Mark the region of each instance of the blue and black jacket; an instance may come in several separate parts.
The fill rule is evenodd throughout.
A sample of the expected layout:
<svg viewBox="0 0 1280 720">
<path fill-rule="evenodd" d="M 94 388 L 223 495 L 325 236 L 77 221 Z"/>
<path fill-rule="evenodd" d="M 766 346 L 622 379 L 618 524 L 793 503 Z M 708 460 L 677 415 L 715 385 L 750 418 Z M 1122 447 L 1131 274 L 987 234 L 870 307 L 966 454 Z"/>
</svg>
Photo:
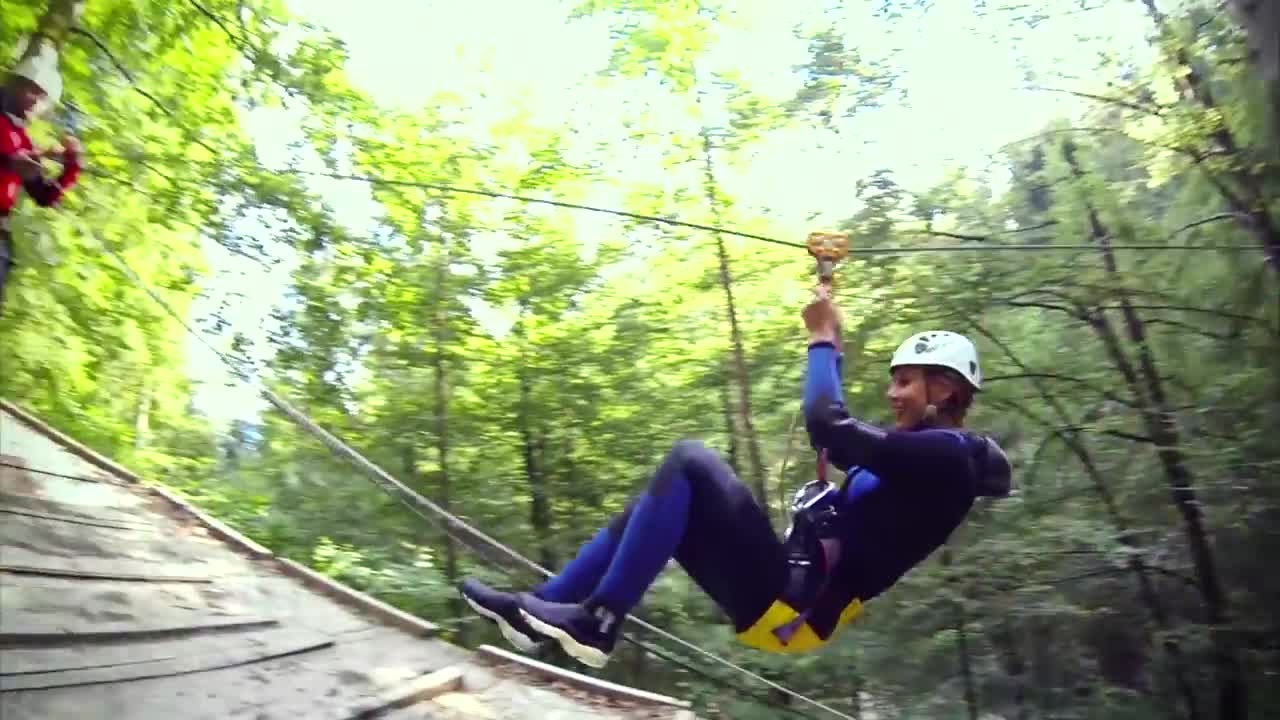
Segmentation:
<svg viewBox="0 0 1280 720">
<path fill-rule="evenodd" d="M 841 356 L 833 344 L 820 342 L 810 345 L 804 399 L 806 426 L 813 448 L 827 451 L 829 462 L 846 473 L 847 482 L 837 499 L 835 531 L 841 547 L 840 557 L 826 579 L 826 589 L 807 612 L 809 626 L 824 639 L 837 627 L 841 613 L 854 601 L 865 602 L 879 595 L 948 540 L 979 496 L 1003 496 L 1009 493 L 1011 475 L 1007 457 L 991 439 L 965 431 L 930 428 L 889 432 L 850 417 L 841 394 Z"/>
</svg>

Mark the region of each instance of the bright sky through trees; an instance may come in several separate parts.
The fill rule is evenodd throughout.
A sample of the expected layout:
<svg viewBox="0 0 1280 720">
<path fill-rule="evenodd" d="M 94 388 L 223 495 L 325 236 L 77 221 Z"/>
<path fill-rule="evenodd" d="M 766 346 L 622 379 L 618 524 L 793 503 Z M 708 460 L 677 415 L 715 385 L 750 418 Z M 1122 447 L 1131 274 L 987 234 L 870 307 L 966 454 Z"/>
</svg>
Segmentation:
<svg viewBox="0 0 1280 720">
<path fill-rule="evenodd" d="M 1004 11 L 979 13 L 969 1 L 939 2 L 924 12 L 906 7 L 899 19 L 876 18 L 874 2 L 852 3 L 837 11 L 821 2 L 735 2 L 717 26 L 717 42 L 704 63 L 711 72 L 735 70 L 749 88 L 780 101 L 792 96 L 803 80 L 794 68 L 806 60 L 806 42 L 796 37 L 795 28 L 815 28 L 835 17 L 867 61 L 880 62 L 896 79 L 896 88 L 878 108 L 863 109 L 828 128 L 796 127 L 772 134 L 765 146 L 754 148 L 721 179 L 739 208 L 735 214 L 758 213 L 775 236 L 799 239 L 810 229 L 849 217 L 859 206 L 853 183 L 878 169 L 888 168 L 905 188 L 922 189 L 960 166 L 980 173 L 1003 144 L 1035 132 L 1051 117 L 1076 114 L 1084 105 L 1066 93 L 1027 89 L 1029 72 L 1040 86 L 1105 93 L 1103 75 L 1094 72 L 1101 52 L 1149 63 L 1148 24 L 1137 3 L 1094 3 L 1081 12 L 1079 0 L 1065 0 L 1032 29 Z M 480 0 L 464 3 L 411 0 L 290 0 L 290 10 L 337 33 L 348 44 L 350 80 L 382 104 L 410 110 L 451 94 L 469 135 L 477 144 L 492 142 L 492 126 L 519 113 L 540 127 L 574 127 L 578 147 L 608 147 L 608 155 L 592 158 L 618 177 L 653 181 L 619 119 L 638 106 L 678 122 L 687 108 L 651 82 L 600 77 L 610 53 L 609 15 L 571 21 L 572 4 L 547 0 Z M 212 287 L 212 298 L 195 309 L 206 312 L 230 290 L 248 295 L 228 316 L 236 329 L 259 342 L 271 305 L 279 301 L 292 264 L 287 261 L 270 272 L 209 242 L 205 244 L 221 277 Z M 277 108 L 254 110 L 246 121 L 268 166 L 281 167 L 294 153 L 287 145 L 300 139 L 297 113 Z M 312 183 L 348 227 L 361 230 L 378 211 L 365 184 L 316 178 Z M 194 377 L 217 379 L 200 403 L 220 418 L 255 405 L 251 394 L 226 392 L 216 360 L 203 348 L 191 348 Z M 582 212 L 573 220 L 586 236 L 616 233 L 616 224 L 607 217 Z M 581 202 L 621 208 L 620 186 L 601 185 Z M 508 322 L 501 308 L 478 308 L 478 318 L 497 333 Z M 489 254 L 503 246 L 505 237 L 491 232 L 484 238 Z M 323 170 L 314 157 L 302 167 Z M 991 178 L 997 192 L 1005 179 Z"/>
</svg>

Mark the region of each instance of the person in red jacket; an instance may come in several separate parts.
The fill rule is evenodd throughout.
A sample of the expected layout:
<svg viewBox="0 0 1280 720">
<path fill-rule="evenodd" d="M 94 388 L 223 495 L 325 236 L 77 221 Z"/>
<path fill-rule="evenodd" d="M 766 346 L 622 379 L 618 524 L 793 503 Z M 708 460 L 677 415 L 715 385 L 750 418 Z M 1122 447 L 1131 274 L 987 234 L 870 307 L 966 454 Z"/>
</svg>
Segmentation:
<svg viewBox="0 0 1280 720">
<path fill-rule="evenodd" d="M 61 175 L 55 179 L 45 178 L 40 160 L 45 153 L 36 150 L 26 130 L 28 123 L 61 98 L 62 83 L 57 67 L 57 53 L 52 47 L 44 46 L 42 51 L 29 56 L 14 68 L 4 87 L 0 89 L 0 314 L 3 310 L 6 280 L 14 261 L 14 249 L 9 219 L 23 189 L 41 207 L 55 206 L 77 179 L 81 168 L 79 163 L 80 145 L 74 137 L 67 136 L 60 154 L 63 167 Z"/>
</svg>

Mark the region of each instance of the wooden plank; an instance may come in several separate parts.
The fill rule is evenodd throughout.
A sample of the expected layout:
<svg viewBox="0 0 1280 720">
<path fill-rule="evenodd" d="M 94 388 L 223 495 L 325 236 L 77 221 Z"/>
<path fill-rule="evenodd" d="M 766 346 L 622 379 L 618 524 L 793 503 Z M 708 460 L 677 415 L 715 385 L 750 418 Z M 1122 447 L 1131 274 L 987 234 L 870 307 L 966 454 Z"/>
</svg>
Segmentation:
<svg viewBox="0 0 1280 720">
<path fill-rule="evenodd" d="M 70 642 L 84 643 L 99 642 L 126 642 L 144 639 L 159 639 L 178 635 L 262 628 L 280 624 L 277 619 L 258 616 L 241 616 L 223 619 L 205 618 L 197 622 L 177 623 L 173 622 L 144 625 L 107 622 L 94 625 L 95 629 L 82 631 L 70 630 L 65 622 L 46 622 L 43 627 L 35 625 L 21 631 L 7 631 L 0 634 L 0 645 L 65 643 Z"/>
<path fill-rule="evenodd" d="M 152 639 L 132 637 L 123 642 L 86 642 L 75 640 L 50 646 L 10 647 L 0 649 L 0 675 L 21 675 L 59 672 L 145 663 L 249 645 L 258 646 L 275 642 L 279 638 L 291 638 L 301 634 L 326 637 L 337 642 L 342 641 L 328 633 L 314 629 L 290 625 L 243 629 L 239 628 L 194 634 L 183 634 Z"/>
<path fill-rule="evenodd" d="M 45 497 L 23 493 L 17 493 L 0 490 L 0 506 L 9 511 L 36 512 L 116 525 L 135 525 L 151 527 L 148 523 L 135 520 L 136 514 L 115 507 L 54 500 Z"/>
<path fill-rule="evenodd" d="M 6 401 L 0 399 L 0 409 L 8 412 L 36 431 L 44 435 L 74 454 L 130 483 L 143 484 L 141 477 L 107 458 L 80 444 Z M 271 557 L 274 553 L 213 517 L 206 514 L 165 488 L 149 484 L 147 488 L 187 514 L 206 527 L 215 537 L 232 544 L 259 558 Z"/>
<path fill-rule="evenodd" d="M 276 558 L 285 573 L 302 581 L 313 588 L 343 603 L 358 605 L 376 615 L 384 621 L 415 635 L 426 637 L 435 635 L 438 629 L 436 625 L 389 605 L 366 594 L 341 584 L 301 564 L 286 558 Z"/>
<path fill-rule="evenodd" d="M 78 569 L 73 567 L 39 566 L 0 563 L 0 573 L 5 572 L 16 574 L 107 580 L 130 582 L 173 583 L 213 583 L 212 578 L 176 574 L 156 573 L 141 574 L 128 572 L 118 572 L 88 569 Z"/>
<path fill-rule="evenodd" d="M 284 626 L 238 632 L 221 632 L 199 635 L 183 635 L 153 640 L 135 639 L 122 643 L 77 642 L 58 647 L 43 646 L 0 649 L 0 675 L 19 675 L 50 673 L 139 664 L 173 659 L 185 655 L 200 654 L 247 645 L 259 646 L 276 642 L 278 638 L 291 638 L 300 634 L 333 638 L 326 633 L 300 627 Z"/>
<path fill-rule="evenodd" d="M 206 514 L 175 494 L 160 486 L 148 486 L 150 490 L 163 498 L 207 527 L 212 534 L 222 540 L 238 547 L 257 558 L 266 558 L 274 556 L 273 552 L 256 542 L 241 534 L 215 518 Z"/>
<path fill-rule="evenodd" d="M 0 513 L 19 515 L 39 519 L 111 529 L 153 533 L 158 531 L 155 527 L 143 524 L 128 524 L 95 518 L 70 515 L 64 515 L 46 512 L 8 507 L 0 507 Z"/>
<path fill-rule="evenodd" d="M 270 659 L 280 658 L 333 646 L 333 641 L 323 634 L 307 631 L 290 630 L 266 638 L 238 637 L 233 645 L 202 653 L 191 654 L 185 653 L 145 659 L 140 661 L 99 667 L 4 676 L 0 676 L 0 692 L 25 690 L 63 688 L 155 678 L 169 677 L 238 666 Z"/>
<path fill-rule="evenodd" d="M 45 720 L 84 720 L 91 717 L 136 720 L 227 720 L 231 718 L 285 720 L 340 720 L 343 711 L 381 691 L 450 665 L 465 664 L 471 654 L 437 640 L 413 638 L 398 629 L 382 627 L 355 639 L 335 638 L 333 647 L 245 665 L 211 670 L 192 676 L 164 677 L 45 691 L 0 693 L 3 720 L 18 717 Z"/>
<path fill-rule="evenodd" d="M 0 564 L 33 573 L 88 577 L 100 579 L 121 578 L 135 580 L 178 581 L 247 574 L 257 570 L 253 559 L 216 540 L 206 537 L 204 527 L 193 523 L 186 528 L 167 520 L 156 523 L 159 533 L 121 533 L 112 530 L 79 525 L 56 523 L 19 516 L 10 516 L 0 526 Z"/>
<path fill-rule="evenodd" d="M 68 648 L 11 648 L 0 651 L 0 677 L 71 671 L 149 663 L 179 657 L 176 649 L 167 654 L 139 649 L 137 644 L 121 645 L 103 645 L 86 643 Z M 146 656 L 137 656 L 140 651 Z"/>
<path fill-rule="evenodd" d="M 390 631 L 381 621 L 344 604 L 336 602 L 316 592 L 303 583 L 276 570 L 273 562 L 259 567 L 265 574 L 246 578 L 236 584 L 219 582 L 217 589 L 227 589 L 240 602 L 240 606 L 281 618 L 283 622 L 324 632 L 335 638 L 376 627 Z M 185 586 L 169 586 L 175 588 L 182 587 L 199 590 L 206 586 L 189 585 Z M 227 610 L 234 611 L 236 606 L 229 606 Z"/>
<path fill-rule="evenodd" d="M 10 402 L 0 398 L 0 408 L 32 429 L 45 436 L 75 455 L 123 480 L 134 483 L 141 482 L 136 474 L 48 425 L 35 416 L 29 413 Z"/>
<path fill-rule="evenodd" d="M 259 590 L 252 578 L 241 581 L 220 580 L 215 583 L 156 583 L 26 575 L 0 575 L 0 633 L 14 633 L 38 628 L 57 628 L 70 635 L 112 628 L 136 628 L 197 625 L 234 618 L 265 617 L 281 619 L 310 612 L 290 604 L 287 598 L 276 599 Z M 303 623 L 317 630 L 327 629 L 312 623 Z"/>
<path fill-rule="evenodd" d="M 381 716 L 386 712 L 403 708 L 425 701 L 442 694 L 461 690 L 465 671 L 460 666 L 448 666 L 381 692 L 374 698 L 362 701 L 349 708 L 342 716 L 342 720 L 363 720 Z"/>
<path fill-rule="evenodd" d="M 535 671 L 547 677 L 568 682 L 589 691 L 596 692 L 620 699 L 645 701 L 681 708 L 690 708 L 692 703 L 667 696 L 621 685 L 594 678 L 544 663 L 488 645 L 482 645 L 476 650 L 480 654 L 500 662 L 512 662 Z"/>
</svg>

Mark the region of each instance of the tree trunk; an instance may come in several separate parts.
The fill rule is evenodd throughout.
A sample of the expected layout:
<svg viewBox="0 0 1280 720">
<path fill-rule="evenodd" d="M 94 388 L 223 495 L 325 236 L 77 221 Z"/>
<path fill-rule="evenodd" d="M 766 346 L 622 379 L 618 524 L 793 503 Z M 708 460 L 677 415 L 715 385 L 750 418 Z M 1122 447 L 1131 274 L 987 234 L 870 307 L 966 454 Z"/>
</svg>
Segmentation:
<svg viewBox="0 0 1280 720">
<path fill-rule="evenodd" d="M 1134 576 L 1140 598 L 1146 606 L 1157 629 L 1163 636 L 1162 645 L 1170 660 L 1174 682 L 1186 708 L 1186 717 L 1190 720 L 1201 720 L 1199 703 L 1181 647 L 1173 635 L 1171 621 L 1145 561 L 1145 551 L 1132 530 L 1083 437 L 1078 431 L 1068 430 L 1062 434 L 1063 442 L 1077 459 L 1094 489 L 1116 531 L 1117 542 L 1129 550 L 1128 565 Z M 1060 425 L 1071 429 L 1079 425 L 1057 398 L 1046 389 L 1041 379 L 1034 379 L 1033 383 L 1039 395 L 1058 416 Z M 1021 372 L 1029 372 L 1029 368 L 1012 351 L 1008 346 L 979 324 L 973 323 L 976 329 L 999 347 Z"/>
<path fill-rule="evenodd" d="M 1013 687 L 1013 694 L 1011 699 L 1013 706 L 1013 720 L 1031 720 L 1032 710 L 1028 695 L 1028 664 L 1018 646 L 1018 632 L 1012 620 L 1006 619 L 997 628 L 990 638 L 993 645 L 1000 657 L 1004 671 Z"/>
<path fill-rule="evenodd" d="M 967 624 L 964 606 L 962 600 L 956 600 L 953 604 L 957 637 L 956 647 L 966 709 L 969 720 L 978 720 L 980 715 L 970 652 L 968 647 Z M 947 583 L 953 585 L 959 581 L 949 570 L 952 564 L 952 554 L 949 547 L 944 547 L 941 557 L 941 563 L 948 577 Z M 957 597 L 962 597 L 963 593 L 956 591 Z"/>
<path fill-rule="evenodd" d="M 73 29 L 78 27 L 87 0 L 50 0 L 45 12 L 38 22 L 36 29 L 29 38 L 20 56 L 20 61 L 38 54 L 46 45 L 50 45 L 60 53 Z"/>
<path fill-rule="evenodd" d="M 768 507 L 767 489 L 760 446 L 752 418 L 751 384 L 745 358 L 745 351 L 734 298 L 729 258 L 723 237 L 719 232 L 715 234 L 720 279 L 726 301 L 734 372 L 733 376 L 738 388 L 738 416 L 746 446 L 749 464 L 750 484 L 758 502 L 763 509 Z M 716 188 L 710 136 L 704 127 L 701 133 L 704 155 L 705 187 L 714 222 L 719 226 L 723 220 Z"/>
<path fill-rule="evenodd" d="M 138 408 L 135 420 L 135 431 L 134 446 L 135 450 L 142 450 L 147 446 L 150 432 L 149 420 L 153 397 L 149 384 L 144 383 L 138 401 Z"/>
<path fill-rule="evenodd" d="M 1280 228 L 1268 209 L 1268 196 L 1264 186 L 1264 178 L 1254 167 L 1255 163 L 1237 156 L 1235 168 L 1225 173 L 1237 185 L 1236 189 L 1230 188 L 1218 178 L 1211 176 L 1212 182 L 1234 212 L 1238 214 L 1245 230 L 1264 246 L 1273 269 L 1280 273 Z M 1240 155 L 1239 143 L 1225 119 L 1230 114 L 1224 113 L 1213 93 L 1209 83 L 1195 63 L 1187 46 L 1179 41 L 1167 17 L 1157 7 L 1154 0 L 1142 0 L 1165 44 L 1164 50 L 1167 58 L 1183 69 L 1178 75 L 1178 82 L 1182 85 L 1184 98 L 1199 105 L 1207 112 L 1222 115 L 1219 127 L 1210 134 L 1218 151 L 1231 157 Z M 1279 12 L 1272 7 L 1268 17 L 1274 34 L 1275 17 Z M 1259 5 L 1275 5 L 1274 0 L 1251 0 Z M 1197 161 L 1204 159 L 1197 154 Z"/>
<path fill-rule="evenodd" d="M 722 402 L 728 446 L 727 461 L 736 474 L 741 474 L 739 441 L 739 432 L 737 427 L 736 416 L 731 390 L 731 382 L 719 382 L 722 394 Z M 732 373 L 725 371 L 721 377 L 732 377 Z M 727 366 L 732 367 L 730 363 L 726 363 Z"/>
<path fill-rule="evenodd" d="M 446 287 L 450 254 L 447 238 L 440 236 L 439 241 L 439 257 L 437 261 L 433 333 L 433 349 L 431 355 L 434 391 L 434 416 L 439 488 L 439 503 L 444 510 L 452 513 L 451 498 L 450 445 L 448 416 L 449 408 L 449 393 L 446 362 L 446 345 L 448 338 L 449 318 Z M 456 586 L 458 575 L 458 555 L 455 541 L 449 533 L 444 533 L 445 553 L 445 575 L 451 586 Z M 451 615 L 455 617 L 463 614 L 463 603 L 456 593 L 451 593 L 449 602 Z"/>
<path fill-rule="evenodd" d="M 1268 143 L 1273 156 L 1280 147 L 1280 4 L 1272 0 L 1231 0 L 1231 4 L 1238 21 L 1245 31 L 1253 56 L 1253 61 L 1262 79 L 1264 90 L 1270 139 Z"/>
<path fill-rule="evenodd" d="M 532 390 L 526 362 L 522 362 L 519 371 L 520 401 L 519 424 L 525 468 L 531 494 L 530 519 L 539 547 L 539 563 L 548 569 L 556 567 L 551 535 L 551 517 L 546 476 L 542 463 L 545 447 L 545 439 L 534 430 L 531 403 Z"/>
<path fill-rule="evenodd" d="M 850 678 L 851 689 L 850 696 L 850 703 L 851 709 L 849 714 L 856 720 L 862 720 L 863 716 L 862 698 L 862 694 L 864 687 L 863 677 L 858 667 L 850 663 L 847 667 L 847 671 Z"/>
<path fill-rule="evenodd" d="M 1219 719 L 1237 720 L 1247 716 L 1246 691 L 1242 667 L 1229 635 L 1230 621 L 1229 602 L 1222 588 L 1213 552 L 1204 524 L 1201 505 L 1194 488 L 1194 478 L 1181 449 L 1180 433 L 1149 343 L 1144 323 L 1136 311 L 1122 282 L 1116 282 L 1114 292 L 1119 303 L 1124 330 L 1137 355 L 1136 369 L 1125 353 L 1104 311 L 1095 311 L 1090 317 L 1091 324 L 1129 385 L 1166 477 L 1173 503 L 1183 518 L 1184 530 L 1211 634 L 1214 673 L 1219 692 Z M 1088 203 L 1088 218 L 1092 238 L 1099 246 L 1107 273 L 1116 279 L 1118 268 L 1111 245 L 1111 236 L 1096 209 Z M 1079 181 L 1083 176 L 1072 144 L 1064 144 L 1064 155 L 1074 177 Z"/>
</svg>

